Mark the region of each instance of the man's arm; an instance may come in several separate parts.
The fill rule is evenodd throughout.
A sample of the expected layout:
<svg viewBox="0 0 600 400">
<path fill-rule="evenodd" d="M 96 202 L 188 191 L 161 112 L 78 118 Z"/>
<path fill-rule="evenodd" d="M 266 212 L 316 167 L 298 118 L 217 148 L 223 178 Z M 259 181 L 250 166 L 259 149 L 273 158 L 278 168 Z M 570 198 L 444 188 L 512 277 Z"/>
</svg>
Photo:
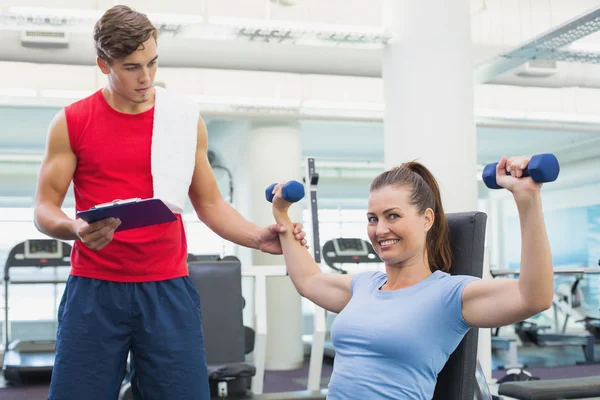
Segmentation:
<svg viewBox="0 0 600 400">
<path fill-rule="evenodd" d="M 37 229 L 41 232 L 51 237 L 62 240 L 73 240 L 78 239 L 76 234 L 75 221 L 66 215 L 61 208 L 76 167 L 76 158 L 70 147 L 66 118 L 63 109 L 54 118 L 49 128 L 45 153 L 38 176 L 34 209 L 34 222 Z"/>
<path fill-rule="evenodd" d="M 243 217 L 224 200 L 220 192 L 207 156 L 208 144 L 207 132 L 204 122 L 200 118 L 197 131 L 197 143 L 195 167 L 189 193 L 190 199 L 199 219 L 213 231 L 224 239 L 243 246 L 258 249 L 260 244 L 260 228 Z"/>
<path fill-rule="evenodd" d="M 106 246 L 112 239 L 115 230 L 120 224 L 120 220 L 108 219 L 88 224 L 82 220 L 73 220 L 66 215 L 61 208 L 68 189 L 73 177 L 77 162 L 75 154 L 71 150 L 65 113 L 62 109 L 55 117 L 51 123 L 48 134 L 45 154 L 38 177 L 36 195 L 34 207 L 34 224 L 39 231 L 51 237 L 61 240 L 80 240 L 89 248 L 99 250 Z"/>
</svg>

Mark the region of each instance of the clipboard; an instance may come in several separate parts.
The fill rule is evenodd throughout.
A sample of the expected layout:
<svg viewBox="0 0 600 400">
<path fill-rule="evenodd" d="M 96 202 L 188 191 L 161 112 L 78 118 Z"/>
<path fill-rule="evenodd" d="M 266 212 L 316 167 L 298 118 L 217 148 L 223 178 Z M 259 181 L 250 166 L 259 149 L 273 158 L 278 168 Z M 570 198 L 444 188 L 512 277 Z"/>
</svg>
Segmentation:
<svg viewBox="0 0 600 400">
<path fill-rule="evenodd" d="M 118 200 L 97 205 L 87 210 L 78 212 L 76 216 L 89 223 L 113 217 L 120 219 L 121 223 L 115 232 L 139 228 L 164 223 L 176 221 L 178 219 L 171 210 L 162 200 L 154 198 L 148 199 L 132 198 L 134 199 Z"/>
</svg>

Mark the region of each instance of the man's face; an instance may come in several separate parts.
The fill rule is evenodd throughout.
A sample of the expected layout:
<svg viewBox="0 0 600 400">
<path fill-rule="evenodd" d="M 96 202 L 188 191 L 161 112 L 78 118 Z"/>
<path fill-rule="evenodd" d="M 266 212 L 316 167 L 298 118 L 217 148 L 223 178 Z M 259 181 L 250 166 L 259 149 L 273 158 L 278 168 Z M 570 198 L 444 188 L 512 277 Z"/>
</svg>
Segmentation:
<svg viewBox="0 0 600 400">
<path fill-rule="evenodd" d="M 152 88 L 158 64 L 157 59 L 157 44 L 155 39 L 152 37 L 146 41 L 134 52 L 122 60 L 116 60 L 110 65 L 99 59 L 99 65 L 101 69 L 107 76 L 112 89 L 122 97 L 134 103 L 144 103 L 152 98 Z"/>
</svg>

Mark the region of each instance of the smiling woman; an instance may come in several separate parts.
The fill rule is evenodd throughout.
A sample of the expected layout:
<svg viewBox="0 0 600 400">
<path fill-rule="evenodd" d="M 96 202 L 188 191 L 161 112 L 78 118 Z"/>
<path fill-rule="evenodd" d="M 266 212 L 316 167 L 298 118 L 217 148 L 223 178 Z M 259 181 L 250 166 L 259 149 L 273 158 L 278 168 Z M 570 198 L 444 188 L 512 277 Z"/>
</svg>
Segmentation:
<svg viewBox="0 0 600 400">
<path fill-rule="evenodd" d="M 418 263 L 423 257 L 431 272 L 438 270 L 448 271 L 451 263 L 451 253 L 448 227 L 437 182 L 427 168 L 416 162 L 410 162 L 379 175 L 372 183 L 370 188 L 368 233 L 373 244 L 388 265 L 403 265 Z M 421 254 L 420 249 L 426 249 L 425 254 Z M 403 251 L 395 251 L 398 247 L 402 247 Z"/>
<path fill-rule="evenodd" d="M 328 399 L 368 398 L 373 399 L 394 398 L 429 399 L 433 397 L 438 375 L 466 333 L 473 327 L 497 327 L 523 320 L 549 308 L 553 297 L 553 275 L 551 257 L 541 208 L 540 184 L 522 175 L 529 162 L 527 157 L 501 158 L 495 172 L 497 184 L 511 191 L 518 207 L 523 240 L 521 275 L 518 280 L 484 280 L 471 276 L 448 274 L 452 264 L 449 231 L 436 179 L 424 165 L 416 162 L 405 163 L 376 177 L 370 188 L 367 231 L 374 248 L 385 264 L 385 272 L 366 272 L 353 275 L 324 274 L 308 254 L 288 232 L 280 234 L 286 266 L 293 283 L 300 294 L 322 308 L 339 314 L 332 325 L 331 336 L 336 352 L 334 368 L 328 391 Z M 291 224 L 287 211 L 291 204 L 282 197 L 280 184 L 273 200 L 273 215 L 279 224 L 290 228 Z M 356 370 L 370 373 L 356 375 Z"/>
</svg>

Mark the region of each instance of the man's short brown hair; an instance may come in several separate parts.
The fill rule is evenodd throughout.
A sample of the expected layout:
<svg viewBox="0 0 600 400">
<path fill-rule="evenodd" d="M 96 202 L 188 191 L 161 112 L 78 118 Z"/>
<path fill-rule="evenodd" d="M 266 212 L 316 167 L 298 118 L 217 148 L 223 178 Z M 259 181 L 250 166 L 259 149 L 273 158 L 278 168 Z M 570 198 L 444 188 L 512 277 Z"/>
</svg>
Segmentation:
<svg viewBox="0 0 600 400">
<path fill-rule="evenodd" d="M 107 10 L 101 18 L 95 23 L 93 36 L 95 44 L 97 56 L 109 63 L 115 60 L 122 60 L 134 52 L 146 41 L 152 37 L 157 41 L 158 35 L 158 31 L 146 15 L 136 11 L 124 5 L 118 5 Z"/>
</svg>

